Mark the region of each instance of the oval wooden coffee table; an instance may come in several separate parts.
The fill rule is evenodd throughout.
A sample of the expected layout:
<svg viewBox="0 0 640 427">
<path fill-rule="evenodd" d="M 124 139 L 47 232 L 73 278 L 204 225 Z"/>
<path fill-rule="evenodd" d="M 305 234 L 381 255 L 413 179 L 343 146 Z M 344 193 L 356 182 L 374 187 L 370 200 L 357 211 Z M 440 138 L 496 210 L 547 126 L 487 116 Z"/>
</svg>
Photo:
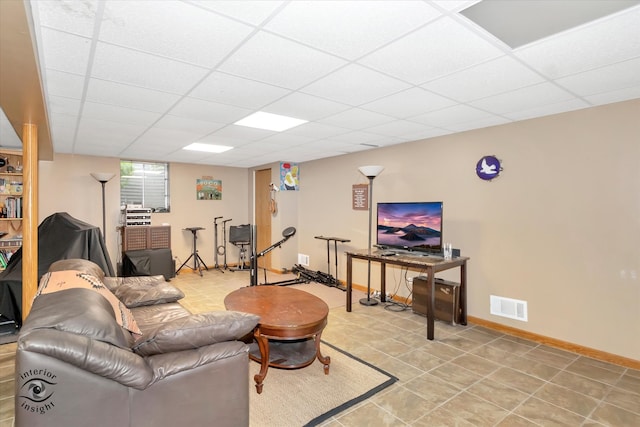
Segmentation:
<svg viewBox="0 0 640 427">
<path fill-rule="evenodd" d="M 269 366 L 287 369 L 296 369 L 310 365 L 317 358 L 323 365 L 325 374 L 329 374 L 330 357 L 323 357 L 320 350 L 321 334 L 326 325 L 329 308 L 323 300 L 307 292 L 291 288 L 269 285 L 260 285 L 241 288 L 228 294 L 225 298 L 224 303 L 227 310 L 246 312 L 260 316 L 260 320 L 254 331 L 254 337 L 259 349 L 250 351 L 250 358 L 261 363 L 260 372 L 254 376 L 257 392 L 261 394 L 263 385 Z"/>
</svg>

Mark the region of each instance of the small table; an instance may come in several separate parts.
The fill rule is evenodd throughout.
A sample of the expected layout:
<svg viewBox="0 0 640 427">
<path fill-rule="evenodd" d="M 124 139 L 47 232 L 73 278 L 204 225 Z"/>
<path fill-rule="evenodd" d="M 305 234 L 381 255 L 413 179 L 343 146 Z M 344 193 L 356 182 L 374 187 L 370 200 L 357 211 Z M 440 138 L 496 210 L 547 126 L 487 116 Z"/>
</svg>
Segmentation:
<svg viewBox="0 0 640 427">
<path fill-rule="evenodd" d="M 227 310 L 246 312 L 261 316 L 253 334 L 258 346 L 258 351 L 251 351 L 249 357 L 261 364 L 260 372 L 254 376 L 257 394 L 262 392 L 263 384 L 269 366 L 286 369 L 298 369 L 309 365 L 317 358 L 323 365 L 325 374 L 329 374 L 330 357 L 322 355 L 320 349 L 321 334 L 326 325 L 329 308 L 323 300 L 307 292 L 291 288 L 267 285 L 240 288 L 225 297 L 224 303 Z"/>
<path fill-rule="evenodd" d="M 380 263 L 381 302 L 385 302 L 386 292 L 386 264 L 395 265 L 424 271 L 427 275 L 431 298 L 427 302 L 427 340 L 434 340 L 435 320 L 434 310 L 435 304 L 435 273 L 454 268 L 460 268 L 460 296 L 461 322 L 462 326 L 467 324 L 466 272 L 468 257 L 457 257 L 447 260 L 441 257 L 433 256 L 422 256 L 418 254 L 399 254 L 391 256 L 385 256 L 383 251 L 360 250 L 347 252 L 347 282 L 346 309 L 349 313 L 352 308 L 352 270 L 353 259 L 359 259 Z"/>
</svg>

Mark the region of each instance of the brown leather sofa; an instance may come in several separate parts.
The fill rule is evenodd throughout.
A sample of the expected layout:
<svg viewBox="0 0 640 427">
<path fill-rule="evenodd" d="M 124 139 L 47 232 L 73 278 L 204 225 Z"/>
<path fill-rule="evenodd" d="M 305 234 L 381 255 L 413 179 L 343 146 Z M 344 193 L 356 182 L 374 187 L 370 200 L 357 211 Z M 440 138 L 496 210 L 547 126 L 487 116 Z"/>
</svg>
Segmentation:
<svg viewBox="0 0 640 427">
<path fill-rule="evenodd" d="M 259 319 L 256 315 L 223 311 L 193 315 L 177 302 L 183 295 L 179 290 L 165 282 L 163 277 L 107 278 L 95 264 L 82 260 L 64 260 L 53 264 L 42 280 L 31 311 L 24 323 L 18 338 L 15 375 L 15 427 L 86 427 L 249 426 L 249 389 L 247 345 L 238 340 L 254 329 Z M 96 291 L 102 283 L 118 300 Z M 77 279 L 88 281 L 89 286 L 65 286 Z M 118 316 L 133 316 L 123 327 Z"/>
</svg>

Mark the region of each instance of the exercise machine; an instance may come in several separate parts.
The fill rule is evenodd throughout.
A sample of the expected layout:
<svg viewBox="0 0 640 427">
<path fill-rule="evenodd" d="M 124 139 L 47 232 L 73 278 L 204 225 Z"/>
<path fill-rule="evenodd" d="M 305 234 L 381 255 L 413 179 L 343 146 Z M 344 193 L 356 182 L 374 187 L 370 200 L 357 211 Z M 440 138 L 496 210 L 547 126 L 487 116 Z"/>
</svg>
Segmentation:
<svg viewBox="0 0 640 427">
<path fill-rule="evenodd" d="M 252 254 L 250 260 L 250 286 L 257 286 L 258 284 L 257 272 L 258 266 L 258 258 L 262 257 L 276 248 L 278 248 L 296 233 L 296 229 L 293 227 L 288 227 L 282 231 L 283 239 L 273 244 L 257 254 L 252 248 Z M 264 282 L 263 285 L 278 285 L 283 286 L 304 283 L 304 281 L 299 278 L 271 283 L 267 283 L 266 269 L 264 269 L 265 284 Z M 255 239 L 253 239 L 254 243 Z"/>
</svg>

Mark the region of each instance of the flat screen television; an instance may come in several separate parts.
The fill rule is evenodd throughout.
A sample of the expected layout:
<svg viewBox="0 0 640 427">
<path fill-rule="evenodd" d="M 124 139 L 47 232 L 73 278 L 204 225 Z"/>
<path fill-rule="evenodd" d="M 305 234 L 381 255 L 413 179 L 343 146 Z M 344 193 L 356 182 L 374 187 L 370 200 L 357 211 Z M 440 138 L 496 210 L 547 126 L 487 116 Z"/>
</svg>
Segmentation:
<svg viewBox="0 0 640 427">
<path fill-rule="evenodd" d="M 443 202 L 385 202 L 377 204 L 377 246 L 385 248 L 393 248 L 434 253 L 442 251 L 442 236 Z"/>
</svg>

